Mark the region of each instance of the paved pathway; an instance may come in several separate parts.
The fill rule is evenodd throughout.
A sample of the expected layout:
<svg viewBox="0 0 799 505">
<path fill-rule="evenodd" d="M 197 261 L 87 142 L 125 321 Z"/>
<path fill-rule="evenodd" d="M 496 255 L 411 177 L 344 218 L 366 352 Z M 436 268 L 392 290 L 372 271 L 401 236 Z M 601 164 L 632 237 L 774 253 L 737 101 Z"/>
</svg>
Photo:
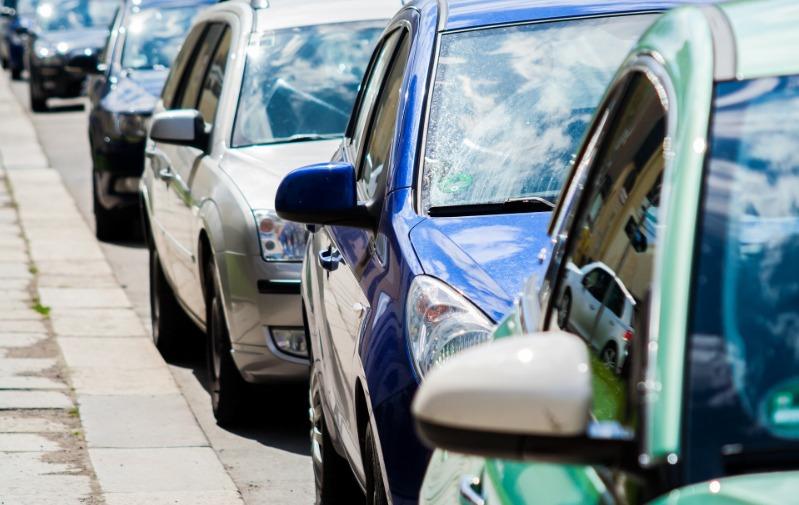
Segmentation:
<svg viewBox="0 0 799 505">
<path fill-rule="evenodd" d="M 85 504 L 131 505 L 135 504 L 240 505 L 242 501 L 238 491 L 205 438 L 160 355 L 151 344 L 124 291 L 119 287 L 98 245 L 63 186 L 58 173 L 48 167 L 29 120 L 8 89 L 5 76 L 0 76 L 0 271 L 0 505 Z"/>
</svg>

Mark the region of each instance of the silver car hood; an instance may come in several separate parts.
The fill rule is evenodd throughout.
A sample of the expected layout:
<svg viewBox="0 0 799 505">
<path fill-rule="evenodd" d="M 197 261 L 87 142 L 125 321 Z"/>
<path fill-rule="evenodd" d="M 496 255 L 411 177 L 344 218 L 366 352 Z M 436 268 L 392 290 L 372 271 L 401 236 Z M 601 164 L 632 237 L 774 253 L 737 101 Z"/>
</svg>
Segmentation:
<svg viewBox="0 0 799 505">
<path fill-rule="evenodd" d="M 322 163 L 330 160 L 340 145 L 340 140 L 326 140 L 229 149 L 221 161 L 221 167 L 229 175 L 252 209 L 273 209 L 277 188 L 283 177 L 293 169 L 316 163 Z"/>
</svg>

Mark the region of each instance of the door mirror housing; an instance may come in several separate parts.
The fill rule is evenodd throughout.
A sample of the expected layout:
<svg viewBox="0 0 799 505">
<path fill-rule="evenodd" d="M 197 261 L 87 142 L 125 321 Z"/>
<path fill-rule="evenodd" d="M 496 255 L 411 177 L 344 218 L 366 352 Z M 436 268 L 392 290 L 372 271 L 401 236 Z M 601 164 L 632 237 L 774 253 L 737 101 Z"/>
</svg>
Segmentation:
<svg viewBox="0 0 799 505">
<path fill-rule="evenodd" d="M 150 139 L 157 142 L 194 147 L 203 151 L 207 150 L 210 136 L 206 125 L 199 111 L 192 109 L 183 109 L 162 112 L 155 115 L 152 120 L 149 132 Z"/>
<path fill-rule="evenodd" d="M 88 55 L 84 54 L 78 54 L 73 56 L 67 61 L 66 66 L 67 70 L 75 72 L 82 72 L 86 74 L 91 74 L 95 75 L 104 73 L 107 67 L 103 64 L 99 63 L 97 55 L 93 54 Z"/>
<path fill-rule="evenodd" d="M 633 468 L 636 461 L 635 444 L 622 428 L 592 420 L 593 390 L 590 352 L 584 341 L 575 335 L 564 332 L 547 332 L 502 339 L 464 351 L 439 367 L 432 370 L 418 391 L 413 406 L 418 431 L 423 441 L 433 447 L 491 458 L 544 461 L 564 464 L 607 465 Z"/>
<path fill-rule="evenodd" d="M 374 221 L 366 205 L 359 202 L 357 196 L 355 167 L 349 163 L 322 163 L 296 169 L 284 177 L 278 188 L 275 201 L 276 211 L 281 218 L 301 223 L 315 225 L 336 225 L 363 228 L 373 228 Z"/>
<path fill-rule="evenodd" d="M 6 6 L 0 6 L 0 17 L 13 17 L 16 15 L 16 11 L 14 8 Z"/>
</svg>

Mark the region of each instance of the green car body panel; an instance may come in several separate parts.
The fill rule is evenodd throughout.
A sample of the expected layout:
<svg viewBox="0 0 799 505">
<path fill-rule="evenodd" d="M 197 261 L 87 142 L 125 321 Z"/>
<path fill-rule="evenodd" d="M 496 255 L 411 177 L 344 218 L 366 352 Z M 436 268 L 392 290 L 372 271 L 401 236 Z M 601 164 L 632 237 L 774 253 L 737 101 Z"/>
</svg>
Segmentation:
<svg viewBox="0 0 799 505">
<path fill-rule="evenodd" d="M 665 222 L 681 224 L 663 228 L 662 252 L 656 260 L 654 306 L 660 306 L 650 330 L 649 365 L 646 380 L 652 386 L 647 397 L 649 404 L 641 456 L 652 462 L 681 457 L 683 385 L 692 268 L 714 89 L 714 38 L 707 17 L 699 7 L 683 7 L 664 14 L 643 36 L 623 66 L 620 75 L 644 56 L 657 61 L 670 82 L 667 151 L 670 161 L 663 187 L 667 187 L 663 208 Z M 480 477 L 485 505 L 592 504 L 615 502 L 593 467 L 486 459 L 438 451 L 433 455 L 419 502 L 424 505 L 464 505 L 459 490 L 463 475 Z M 730 24 L 736 43 L 735 78 L 740 79 L 799 74 L 799 29 L 799 3 L 795 0 L 741 0 L 719 5 Z M 648 502 L 652 505 L 772 505 L 796 502 L 799 472 L 772 472 L 730 477 L 677 489 Z M 624 399 L 614 374 L 595 376 L 595 407 L 612 413 Z M 524 326 L 521 305 L 535 295 L 528 290 L 517 307 L 498 324 L 493 337 L 498 339 L 517 336 L 538 330 Z M 595 371 L 603 366 L 594 363 Z"/>
</svg>

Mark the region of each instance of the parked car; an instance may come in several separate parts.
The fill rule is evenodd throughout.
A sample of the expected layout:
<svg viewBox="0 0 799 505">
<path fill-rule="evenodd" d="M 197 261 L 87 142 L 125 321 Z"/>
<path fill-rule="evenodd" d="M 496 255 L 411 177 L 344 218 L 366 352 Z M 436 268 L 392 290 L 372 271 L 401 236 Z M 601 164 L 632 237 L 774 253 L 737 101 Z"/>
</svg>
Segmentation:
<svg viewBox="0 0 799 505">
<path fill-rule="evenodd" d="M 77 55 L 90 56 L 98 54 L 104 46 L 108 37 L 110 25 L 120 5 L 119 0 L 43 0 L 36 7 L 35 29 L 29 30 L 26 42 L 27 68 L 29 72 L 30 106 L 34 112 L 47 111 L 47 100 L 54 97 L 63 98 L 77 97 L 81 94 L 86 75 L 85 70 L 67 66 L 70 59 Z"/>
<path fill-rule="evenodd" d="M 794 502 L 799 479 L 793 463 L 799 455 L 799 368 L 795 325 L 799 296 L 796 285 L 799 250 L 799 158 L 794 154 L 799 141 L 799 62 L 792 54 L 799 47 L 798 14 L 794 1 L 735 1 L 715 7 L 678 9 L 664 16 L 642 38 L 612 83 L 569 178 L 567 195 L 556 211 L 549 233 L 556 242 L 546 275 L 530 289 L 497 331 L 497 341 L 462 355 L 430 374 L 416 397 L 415 410 L 423 438 L 443 449 L 482 456 L 474 460 L 438 451 L 431 462 L 421 499 L 422 505 L 570 503 L 757 504 Z M 571 264 L 581 265 L 600 261 L 614 271 L 637 301 L 631 322 L 636 334 L 630 343 L 630 377 L 610 373 L 586 339 L 557 330 L 559 300 Z M 647 213 L 655 220 L 645 248 L 627 220 L 633 218 L 638 227 Z M 529 338 L 498 338 L 533 333 Z"/>
<path fill-rule="evenodd" d="M 395 0 L 320 0 L 297 2 L 274 0 L 266 8 L 256 8 L 245 2 L 224 2 L 203 12 L 196 20 L 170 72 L 150 126 L 143 177 L 140 185 L 150 250 L 153 339 L 164 355 L 173 356 L 192 343 L 180 341 L 189 319 L 206 331 L 209 361 L 208 367 L 214 415 L 220 424 L 231 424 L 241 414 L 248 383 L 307 381 L 308 361 L 299 290 L 301 261 L 307 235 L 304 227 L 281 220 L 275 213 L 274 195 L 281 178 L 294 166 L 331 154 L 340 139 L 375 41 L 400 3 Z"/>
<path fill-rule="evenodd" d="M 3 67 L 9 69 L 12 79 L 19 80 L 25 67 L 24 56 L 28 32 L 33 28 L 38 0 L 18 0 L 13 7 L 8 7 L 5 11 L 7 22 L 0 38 L 0 51 Z"/>
<path fill-rule="evenodd" d="M 575 149 L 614 71 L 663 3 L 532 1 L 427 1 L 410 3 L 393 19 L 374 55 L 343 142 L 332 162 L 298 169 L 284 179 L 275 201 L 279 216 L 315 226 L 305 257 L 302 289 L 312 353 L 311 389 L 312 443 L 318 495 L 323 503 L 352 503 L 361 485 L 370 503 L 416 503 L 429 454 L 415 434 L 409 403 L 427 372 L 457 352 L 488 339 L 496 321 L 509 310 L 525 276 L 543 270 L 549 245 L 545 227 Z"/>
<path fill-rule="evenodd" d="M 615 273 L 608 266 L 601 262 L 591 262 L 580 269 L 571 263 L 566 266 L 563 291 L 558 305 L 558 326 L 563 329 L 569 329 L 582 336 L 597 350 L 603 362 L 612 369 L 621 372 L 627 360 L 629 342 L 635 337 L 631 324 L 636 303 L 635 299 Z"/>
<path fill-rule="evenodd" d="M 92 75 L 88 89 L 91 107 L 88 132 L 92 155 L 93 202 L 96 236 L 102 240 L 125 239 L 135 238 L 141 231 L 138 187 L 144 163 L 144 148 L 147 131 L 147 122 L 160 95 L 171 65 L 194 19 L 212 0 L 146 0 L 127 4 L 120 10 L 102 54 L 92 57 L 81 55 L 69 62 L 71 66 L 82 66 Z"/>
<path fill-rule="evenodd" d="M 9 32 L 11 23 L 16 15 L 17 0 L 3 0 L 0 4 L 0 64 L 2 64 L 2 68 L 8 68 L 8 51 L 4 39 Z"/>
</svg>

